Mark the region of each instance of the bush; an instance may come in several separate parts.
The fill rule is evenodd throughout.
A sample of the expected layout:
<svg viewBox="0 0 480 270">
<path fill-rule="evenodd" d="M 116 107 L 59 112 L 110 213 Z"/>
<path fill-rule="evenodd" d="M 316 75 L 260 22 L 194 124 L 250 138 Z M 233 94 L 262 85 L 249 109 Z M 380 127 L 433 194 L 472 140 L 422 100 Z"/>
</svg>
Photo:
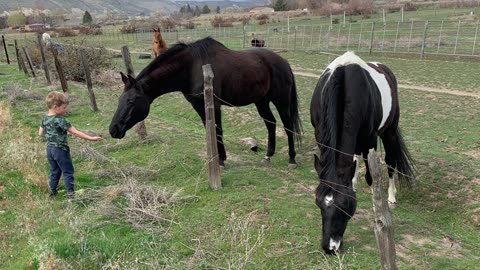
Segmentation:
<svg viewBox="0 0 480 270">
<path fill-rule="evenodd" d="M 77 36 L 77 34 L 73 29 L 67 28 L 57 28 L 55 31 L 57 37 L 68 37 Z"/>
<path fill-rule="evenodd" d="M 232 19 L 227 19 L 221 16 L 215 16 L 214 18 L 210 20 L 212 26 L 215 27 L 233 27 Z"/>
<path fill-rule="evenodd" d="M 260 21 L 263 20 L 267 21 L 271 18 L 266 14 L 262 14 L 255 16 L 255 19 Z"/>
<path fill-rule="evenodd" d="M 165 29 L 171 31 L 175 29 L 177 25 L 177 22 L 174 20 L 170 18 L 165 18 L 160 21 L 160 25 L 162 29 Z"/>
<path fill-rule="evenodd" d="M 417 9 L 416 5 L 414 3 L 410 2 L 406 3 L 404 5 L 404 11 L 416 11 Z"/>
<path fill-rule="evenodd" d="M 89 26 L 84 26 L 79 28 L 79 32 L 80 34 L 89 35 L 101 35 L 104 33 L 99 25 L 91 25 Z"/>
<path fill-rule="evenodd" d="M 267 22 L 267 20 L 259 20 L 258 23 L 260 25 L 265 25 Z"/>
<path fill-rule="evenodd" d="M 120 30 L 121 33 L 126 34 L 131 33 L 135 33 L 137 28 L 136 23 L 134 22 L 129 22 L 126 24 L 124 24 Z"/>
<path fill-rule="evenodd" d="M 183 27 L 186 29 L 193 29 L 195 28 L 195 24 L 191 21 L 189 21 L 185 23 L 184 22 Z"/>
</svg>

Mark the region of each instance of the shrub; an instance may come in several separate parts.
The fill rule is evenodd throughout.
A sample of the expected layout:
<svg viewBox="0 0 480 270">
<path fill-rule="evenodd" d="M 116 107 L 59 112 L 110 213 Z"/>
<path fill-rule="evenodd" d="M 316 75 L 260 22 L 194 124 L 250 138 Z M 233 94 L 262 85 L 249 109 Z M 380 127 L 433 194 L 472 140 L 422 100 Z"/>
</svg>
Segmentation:
<svg viewBox="0 0 480 270">
<path fill-rule="evenodd" d="M 79 28 L 79 32 L 80 34 L 89 35 L 102 35 L 103 33 L 102 28 L 98 25 L 92 25 L 88 26 L 84 26 Z"/>
<path fill-rule="evenodd" d="M 124 24 L 120 30 L 121 33 L 126 34 L 131 33 L 135 33 L 137 27 L 135 22 L 129 22 L 126 24 Z"/>
<path fill-rule="evenodd" d="M 256 16 L 255 15 L 255 19 L 261 21 L 261 20 L 265 20 L 266 21 L 270 19 L 270 17 L 266 14 L 260 14 Z"/>
<path fill-rule="evenodd" d="M 166 29 L 171 31 L 171 30 L 176 28 L 177 24 L 178 23 L 174 20 L 170 18 L 165 18 L 160 21 L 160 24 L 162 29 Z"/>
<path fill-rule="evenodd" d="M 57 37 L 68 37 L 77 36 L 77 34 L 73 29 L 67 28 L 57 28 L 55 31 Z"/>
<path fill-rule="evenodd" d="M 227 19 L 221 16 L 215 16 L 214 18 L 210 20 L 212 26 L 215 27 L 233 27 L 233 24 L 231 19 Z"/>
</svg>

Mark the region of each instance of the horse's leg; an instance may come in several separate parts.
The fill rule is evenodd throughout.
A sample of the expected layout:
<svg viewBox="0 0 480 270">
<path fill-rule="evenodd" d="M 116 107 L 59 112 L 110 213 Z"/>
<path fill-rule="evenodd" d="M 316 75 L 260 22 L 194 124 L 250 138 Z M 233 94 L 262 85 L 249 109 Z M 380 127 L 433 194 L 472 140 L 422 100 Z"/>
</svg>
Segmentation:
<svg viewBox="0 0 480 270">
<path fill-rule="evenodd" d="M 267 153 L 263 161 L 261 162 L 269 162 L 271 157 L 273 156 L 275 152 L 276 142 L 276 120 L 269 106 L 269 102 L 268 101 L 266 102 L 259 102 L 255 104 L 260 115 L 263 119 L 267 128 L 268 134 L 268 144 Z"/>
<path fill-rule="evenodd" d="M 223 132 L 221 126 L 221 113 L 220 108 L 216 109 L 215 110 L 215 119 L 217 138 L 217 145 L 219 156 L 219 165 L 223 167 L 224 167 L 224 162 L 226 159 L 226 153 L 223 142 Z M 200 117 L 203 123 L 203 124 L 205 128 L 206 122 L 206 118 L 204 105 L 203 101 L 198 103 L 192 103 L 192 105 L 195 110 Z"/>
<path fill-rule="evenodd" d="M 277 107 L 277 111 L 278 111 L 284 126 L 284 129 L 286 133 L 288 138 L 289 154 L 289 163 L 288 167 L 293 169 L 297 167 L 297 165 L 295 159 L 296 154 L 295 147 L 293 128 L 290 117 L 288 113 L 288 109 L 286 108 L 281 108 Z"/>
<path fill-rule="evenodd" d="M 221 111 L 220 106 L 219 108 L 215 108 L 215 121 L 216 127 L 217 145 L 219 156 L 219 165 L 223 167 L 224 166 L 224 162 L 226 159 L 226 152 L 223 141 L 223 133 L 221 115 Z"/>
<path fill-rule="evenodd" d="M 396 203 L 396 193 L 397 191 L 395 185 L 394 176 L 396 165 L 395 153 L 396 149 L 394 147 L 396 139 L 395 138 L 396 135 L 393 128 L 388 128 L 381 136 L 382 141 L 385 149 L 385 161 L 388 167 L 389 182 L 388 193 L 388 203 L 392 205 Z"/>
<path fill-rule="evenodd" d="M 354 192 L 356 192 L 356 188 L 358 180 L 359 168 L 359 162 L 360 156 L 359 154 L 355 154 L 353 157 L 353 161 L 356 162 L 356 167 L 354 177 L 352 179 L 352 187 Z"/>
<path fill-rule="evenodd" d="M 365 178 L 368 185 L 371 186 L 373 182 L 373 179 L 370 173 L 370 171 L 368 163 L 368 156 L 369 150 L 373 148 L 376 152 L 377 148 L 377 136 L 375 135 L 371 137 L 369 142 L 365 145 L 367 147 L 364 147 L 362 152 L 366 168 L 366 173 Z"/>
</svg>

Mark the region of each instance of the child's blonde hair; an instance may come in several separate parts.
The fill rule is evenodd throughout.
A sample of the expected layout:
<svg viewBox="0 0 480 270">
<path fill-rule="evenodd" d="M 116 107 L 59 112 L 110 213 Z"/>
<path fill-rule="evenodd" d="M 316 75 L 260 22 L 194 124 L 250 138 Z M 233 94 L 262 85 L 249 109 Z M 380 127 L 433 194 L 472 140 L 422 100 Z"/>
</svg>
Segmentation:
<svg viewBox="0 0 480 270">
<path fill-rule="evenodd" d="M 54 105 L 59 106 L 66 104 L 68 105 L 69 101 L 68 102 L 68 97 L 63 93 L 57 91 L 53 91 L 49 93 L 45 99 L 45 103 L 46 102 L 48 108 L 51 109 Z"/>
</svg>

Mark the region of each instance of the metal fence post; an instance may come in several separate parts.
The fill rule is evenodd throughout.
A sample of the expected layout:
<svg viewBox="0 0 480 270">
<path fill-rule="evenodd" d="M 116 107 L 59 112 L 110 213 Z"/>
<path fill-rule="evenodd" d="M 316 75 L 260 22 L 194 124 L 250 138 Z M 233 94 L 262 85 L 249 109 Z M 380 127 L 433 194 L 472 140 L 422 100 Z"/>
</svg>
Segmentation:
<svg viewBox="0 0 480 270">
<path fill-rule="evenodd" d="M 420 57 L 423 58 L 425 53 L 426 41 L 427 32 L 428 26 L 428 21 L 426 21 L 425 24 L 423 34 L 423 39 L 421 48 Z"/>
<path fill-rule="evenodd" d="M 397 44 L 398 40 L 399 30 L 400 20 L 397 24 L 397 28 L 395 38 L 394 48 L 394 52 L 396 52 Z"/>
<path fill-rule="evenodd" d="M 459 21 L 458 20 L 458 25 L 456 38 L 455 43 L 454 50 L 454 54 L 456 54 L 458 42 L 459 35 L 461 22 Z"/>
<path fill-rule="evenodd" d="M 475 50 L 477 39 L 478 34 L 479 26 L 480 21 L 477 21 L 476 29 L 475 34 L 473 45 L 472 51 L 472 55 L 475 55 Z"/>
<path fill-rule="evenodd" d="M 370 40 L 369 54 L 373 53 L 372 52 L 373 45 L 374 33 L 375 22 L 372 22 L 372 26 Z"/>
<path fill-rule="evenodd" d="M 440 45 L 442 37 L 443 29 L 444 21 L 442 20 L 439 34 L 439 38 L 437 48 L 437 54 L 439 51 Z"/>
<path fill-rule="evenodd" d="M 363 30 L 363 23 L 362 21 L 361 26 L 359 37 L 358 46 L 358 52 L 360 49 L 362 36 Z"/>
</svg>

